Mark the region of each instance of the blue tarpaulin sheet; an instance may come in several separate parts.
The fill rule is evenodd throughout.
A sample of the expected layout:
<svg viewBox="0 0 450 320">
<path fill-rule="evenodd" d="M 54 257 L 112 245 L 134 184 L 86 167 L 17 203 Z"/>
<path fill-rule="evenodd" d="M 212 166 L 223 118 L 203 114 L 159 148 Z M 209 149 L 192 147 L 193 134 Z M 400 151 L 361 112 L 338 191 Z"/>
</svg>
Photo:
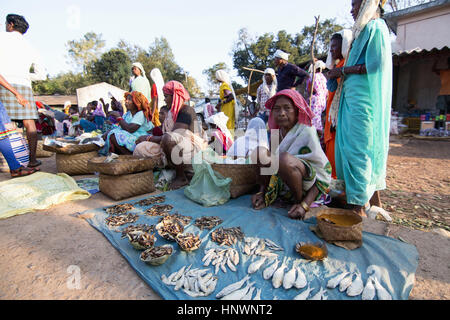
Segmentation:
<svg viewBox="0 0 450 320">
<path fill-rule="evenodd" d="M 185 232 L 192 232 L 200 235 L 202 242 L 200 249 L 189 253 L 181 251 L 177 244 L 166 240 L 156 234 L 157 240 L 155 245 L 172 244 L 175 250 L 172 256 L 161 266 L 150 266 L 140 260 L 140 253 L 131 246 L 127 238 L 122 239 L 120 231 L 129 224 L 122 226 L 113 231 L 105 223 L 105 219 L 109 215 L 101 208 L 84 212 L 95 213 L 92 218 L 86 219 L 90 224 L 104 235 L 125 258 L 142 279 L 162 298 L 172 300 L 207 299 L 216 299 L 215 295 L 226 286 L 246 277 L 248 266 L 256 257 L 243 254 L 243 241 L 233 246 L 240 252 L 240 262 L 235 273 L 228 269 L 226 274 L 221 269 L 217 275 L 219 279 L 215 291 L 208 297 L 192 298 L 181 290 L 175 291 L 173 286 L 168 286 L 161 281 L 162 273 L 167 276 L 183 267 L 192 264 L 192 268 L 204 268 L 202 260 L 205 250 L 219 246 L 211 240 L 211 232 L 220 227 L 228 228 L 240 226 L 246 237 L 268 238 L 284 248 L 284 251 L 276 251 L 281 262 L 287 255 L 288 267 L 286 271 L 290 269 L 294 260 L 301 259 L 300 267 L 305 274 L 313 296 L 321 287 L 325 289 L 328 280 L 344 271 L 359 271 L 365 284 L 369 276 L 366 272 L 367 266 L 376 265 L 381 271 L 381 283 L 396 300 L 407 300 L 413 287 L 418 261 L 418 253 L 415 246 L 395 239 L 363 231 L 363 246 L 354 250 L 349 250 L 327 243 L 328 257 L 322 261 L 310 262 L 302 258 L 295 250 L 295 245 L 299 242 L 316 242 L 320 240 L 309 228 L 317 224 L 314 217 L 305 221 L 289 219 L 286 209 L 271 207 L 260 210 L 252 210 L 250 195 L 231 200 L 224 205 L 207 208 L 193 202 L 185 197 L 183 190 L 165 192 L 166 199 L 165 203 L 174 206 L 172 212 L 193 217 L 191 223 L 185 227 Z M 258 272 L 251 275 L 250 281 L 255 283 L 255 287 L 261 289 L 261 299 L 266 300 L 278 299 L 291 300 L 305 289 L 292 288 L 287 290 L 282 287 L 275 289 L 270 280 L 264 280 L 262 272 L 270 263 L 268 259 Z M 219 216 L 224 222 L 211 230 L 201 230 L 194 225 L 195 219 L 204 216 Z M 145 210 L 151 206 L 141 207 L 136 206 L 130 213 L 139 213 L 139 218 L 134 224 L 157 224 L 161 217 L 144 215 Z M 359 300 L 362 296 L 350 297 L 336 289 L 326 289 L 328 300 Z M 214 273 L 214 266 L 209 265 L 210 270 Z M 137 200 L 121 202 L 135 203 Z"/>
</svg>

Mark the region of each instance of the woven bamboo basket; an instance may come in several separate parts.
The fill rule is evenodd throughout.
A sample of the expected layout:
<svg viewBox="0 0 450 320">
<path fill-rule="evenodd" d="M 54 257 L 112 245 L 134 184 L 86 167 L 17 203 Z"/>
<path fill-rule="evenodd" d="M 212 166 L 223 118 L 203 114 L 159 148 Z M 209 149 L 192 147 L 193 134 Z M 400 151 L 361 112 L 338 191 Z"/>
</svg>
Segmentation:
<svg viewBox="0 0 450 320">
<path fill-rule="evenodd" d="M 99 190 L 104 194 L 116 201 L 140 195 L 154 192 L 156 190 L 154 183 L 153 170 L 143 172 L 118 176 L 112 176 L 108 175 L 100 174 L 99 181 Z"/>
<path fill-rule="evenodd" d="M 232 198 L 236 198 L 249 192 L 257 185 L 258 166 L 250 164 L 212 164 L 211 166 L 213 170 L 222 175 L 223 177 L 232 179 L 230 186 L 230 194 Z"/>
<path fill-rule="evenodd" d="M 328 208 L 320 211 L 317 216 L 317 225 L 326 241 L 361 241 L 363 228 L 362 218 L 350 210 L 332 208 Z"/>
<path fill-rule="evenodd" d="M 86 153 L 94 151 L 98 151 L 100 148 L 97 144 L 92 144 L 80 145 L 76 143 L 70 143 L 70 144 L 64 147 L 51 146 L 45 145 L 43 146 L 43 150 L 60 154 L 72 155 L 75 154 Z"/>
<path fill-rule="evenodd" d="M 87 152 L 75 154 L 68 154 L 56 153 L 56 163 L 57 171 L 61 173 L 65 173 L 69 175 L 83 175 L 95 173 L 88 169 L 88 161 L 98 155 L 98 151 L 90 151 L 92 152 Z"/>
<path fill-rule="evenodd" d="M 154 168 L 158 160 L 157 158 L 145 158 L 137 157 L 130 155 L 120 155 L 118 159 L 116 159 L 112 162 L 106 163 L 104 161 L 107 157 L 96 157 L 89 160 L 88 165 L 89 170 L 93 172 L 98 172 L 102 174 L 116 176 L 135 173 L 146 171 Z"/>
<path fill-rule="evenodd" d="M 36 155 L 37 158 L 43 158 L 52 157 L 54 154 L 54 152 L 44 150 L 43 147 L 44 147 L 43 142 L 43 140 L 39 140 L 37 144 Z"/>
</svg>

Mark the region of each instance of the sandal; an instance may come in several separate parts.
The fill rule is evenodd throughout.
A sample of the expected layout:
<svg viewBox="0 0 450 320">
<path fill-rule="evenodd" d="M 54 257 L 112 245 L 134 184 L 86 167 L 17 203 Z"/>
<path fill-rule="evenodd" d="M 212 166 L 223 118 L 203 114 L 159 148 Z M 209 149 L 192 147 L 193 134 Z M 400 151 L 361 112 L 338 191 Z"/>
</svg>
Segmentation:
<svg viewBox="0 0 450 320">
<path fill-rule="evenodd" d="M 14 178 L 18 177 L 27 176 L 39 171 L 34 168 L 23 167 L 23 166 L 18 169 L 14 170 L 10 170 L 11 177 Z"/>
</svg>

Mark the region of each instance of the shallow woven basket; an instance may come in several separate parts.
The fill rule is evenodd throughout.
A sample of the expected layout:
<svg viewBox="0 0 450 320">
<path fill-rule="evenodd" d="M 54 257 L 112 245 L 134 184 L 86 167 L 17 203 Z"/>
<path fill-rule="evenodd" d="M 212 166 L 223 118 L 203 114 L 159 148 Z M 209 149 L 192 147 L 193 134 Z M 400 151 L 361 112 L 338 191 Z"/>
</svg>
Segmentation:
<svg viewBox="0 0 450 320">
<path fill-rule="evenodd" d="M 44 150 L 43 147 L 44 147 L 43 140 L 39 140 L 37 144 L 36 155 L 37 158 L 43 158 L 52 157 L 54 154 L 54 152 Z"/>
<path fill-rule="evenodd" d="M 99 189 L 102 193 L 116 201 L 140 195 L 154 192 L 156 190 L 154 183 L 153 170 L 137 173 L 118 176 L 100 174 L 99 181 Z"/>
<path fill-rule="evenodd" d="M 323 236 L 326 241 L 361 241 L 363 228 L 362 218 L 358 215 L 354 213 L 350 210 L 331 208 L 327 208 L 321 210 L 317 215 L 317 224 L 319 229 Z M 353 220 L 353 224 L 349 226 L 344 226 L 331 223 L 323 220 L 324 214 L 339 215 L 343 215 L 348 216 L 349 220 Z"/>
<path fill-rule="evenodd" d="M 222 175 L 223 177 L 232 179 L 230 186 L 230 194 L 232 198 L 236 198 L 251 191 L 257 185 L 256 181 L 258 172 L 258 166 L 250 164 L 211 164 L 212 169 Z"/>
<path fill-rule="evenodd" d="M 66 154 L 56 153 L 56 165 L 58 173 L 65 173 L 69 175 L 82 175 L 95 173 L 88 169 L 88 161 L 99 154 L 97 151 L 90 151 L 92 152 L 87 152 L 75 154 Z"/>
<path fill-rule="evenodd" d="M 135 173 L 141 172 L 153 169 L 157 163 L 159 158 L 145 158 L 137 157 L 130 155 L 120 155 L 118 159 L 116 159 L 112 162 L 108 163 L 103 162 L 107 157 L 96 157 L 92 159 L 88 162 L 88 168 L 93 172 L 97 172 L 108 175 L 116 176 Z"/>
<path fill-rule="evenodd" d="M 69 143 L 71 144 L 64 147 L 51 146 L 45 145 L 43 146 L 43 150 L 60 154 L 72 155 L 73 154 L 86 153 L 94 151 L 97 151 L 101 148 L 97 145 L 92 143 L 84 145 L 80 145 L 76 143 Z"/>
</svg>

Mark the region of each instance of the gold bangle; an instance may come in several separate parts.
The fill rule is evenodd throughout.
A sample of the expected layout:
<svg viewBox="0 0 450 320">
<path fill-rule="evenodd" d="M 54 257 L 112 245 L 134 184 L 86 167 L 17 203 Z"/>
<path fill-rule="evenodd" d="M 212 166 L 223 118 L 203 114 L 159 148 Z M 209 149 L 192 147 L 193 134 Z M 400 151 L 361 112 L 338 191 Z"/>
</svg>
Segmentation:
<svg viewBox="0 0 450 320">
<path fill-rule="evenodd" d="M 304 208 L 305 212 L 307 212 L 311 209 L 310 208 L 306 203 L 307 202 L 303 201 L 299 204 L 303 207 L 303 210 Z"/>
</svg>

